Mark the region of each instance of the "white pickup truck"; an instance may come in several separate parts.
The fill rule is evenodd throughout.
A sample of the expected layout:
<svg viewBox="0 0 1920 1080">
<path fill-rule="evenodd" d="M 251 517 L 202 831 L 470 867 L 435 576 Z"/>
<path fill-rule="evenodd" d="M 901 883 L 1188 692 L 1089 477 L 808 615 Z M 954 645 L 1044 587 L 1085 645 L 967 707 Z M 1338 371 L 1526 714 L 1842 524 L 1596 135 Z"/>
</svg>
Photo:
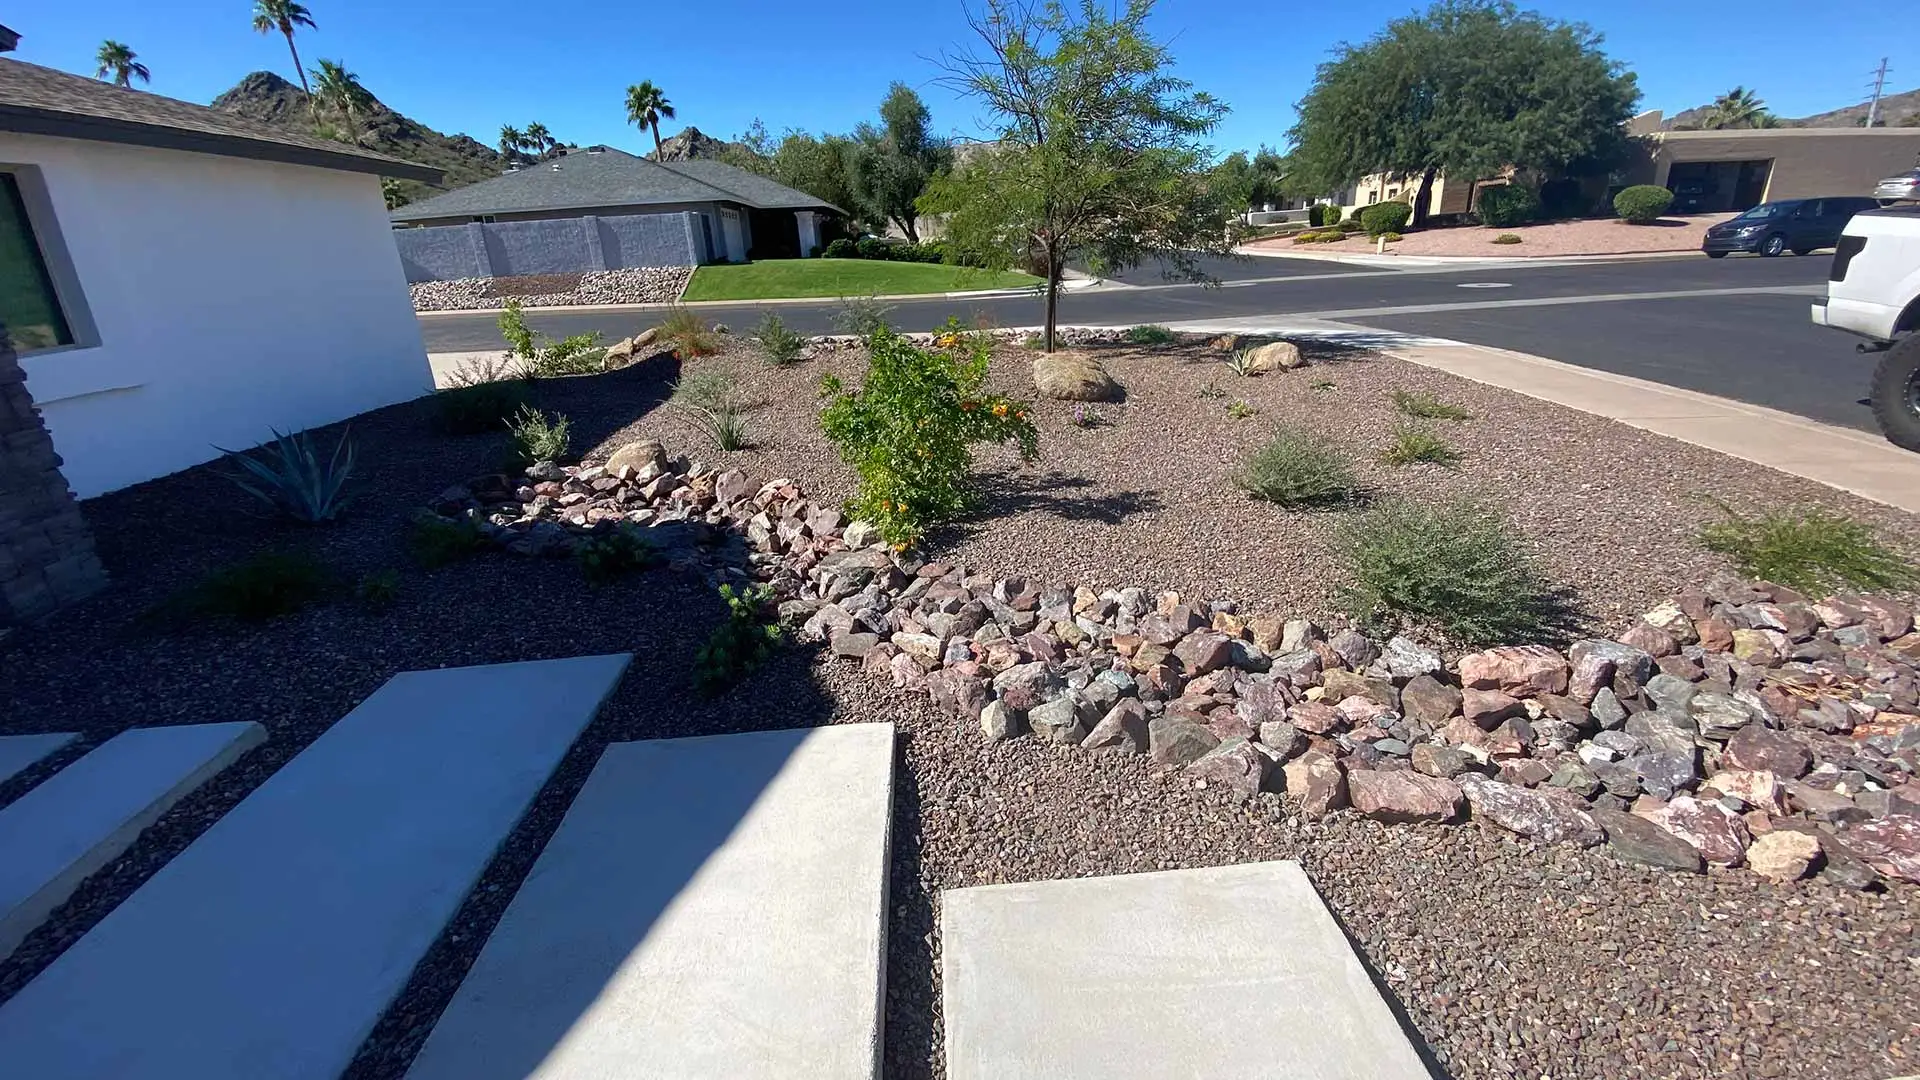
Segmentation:
<svg viewBox="0 0 1920 1080">
<path fill-rule="evenodd" d="M 1920 452 L 1920 204 L 1870 210 L 1854 216 L 1845 227 L 1832 262 L 1826 299 L 1812 306 L 1812 321 L 1818 325 L 1843 330 L 1866 339 L 1859 348 L 1884 353 L 1875 374 L 1871 395 L 1875 416 L 1885 436 L 1899 446 Z"/>
</svg>

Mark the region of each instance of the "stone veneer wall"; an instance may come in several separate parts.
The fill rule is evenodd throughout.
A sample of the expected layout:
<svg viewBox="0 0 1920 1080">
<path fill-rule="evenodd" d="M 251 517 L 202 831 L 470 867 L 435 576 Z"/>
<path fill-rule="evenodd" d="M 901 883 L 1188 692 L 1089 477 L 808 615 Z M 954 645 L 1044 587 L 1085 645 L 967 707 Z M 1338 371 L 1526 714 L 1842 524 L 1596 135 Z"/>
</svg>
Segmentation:
<svg viewBox="0 0 1920 1080">
<path fill-rule="evenodd" d="M 62 464 L 25 384 L 25 377 L 4 327 L 0 325 L 0 626 L 34 620 L 104 587 L 107 575 L 94 550 L 93 540 L 60 468 Z"/>
</svg>

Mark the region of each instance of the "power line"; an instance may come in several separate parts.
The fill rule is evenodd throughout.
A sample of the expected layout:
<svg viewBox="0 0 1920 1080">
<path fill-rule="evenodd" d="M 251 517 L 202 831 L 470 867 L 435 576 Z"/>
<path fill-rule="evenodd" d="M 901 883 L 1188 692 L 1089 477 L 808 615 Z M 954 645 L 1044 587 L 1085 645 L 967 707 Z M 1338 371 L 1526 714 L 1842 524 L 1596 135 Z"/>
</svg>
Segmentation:
<svg viewBox="0 0 1920 1080">
<path fill-rule="evenodd" d="M 1871 128 L 1875 126 L 1878 118 L 1878 106 L 1884 91 L 1885 80 L 1889 70 L 1887 58 L 1883 57 L 1874 75 L 1874 81 L 1872 85 L 1872 94 L 1869 105 L 1869 111 L 1865 127 Z"/>
</svg>

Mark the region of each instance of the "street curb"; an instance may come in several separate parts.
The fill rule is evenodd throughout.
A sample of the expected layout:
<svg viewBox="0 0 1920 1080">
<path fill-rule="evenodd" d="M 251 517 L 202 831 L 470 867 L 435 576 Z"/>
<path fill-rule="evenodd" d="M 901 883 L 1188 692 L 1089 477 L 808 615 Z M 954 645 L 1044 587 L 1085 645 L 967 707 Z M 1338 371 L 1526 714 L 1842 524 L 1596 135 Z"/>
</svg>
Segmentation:
<svg viewBox="0 0 1920 1080">
<path fill-rule="evenodd" d="M 555 305 L 522 308 L 524 313 L 614 313 L 632 311 L 670 310 L 674 308 L 736 307 L 744 305 L 797 305 L 830 303 L 846 297 L 817 296 L 757 299 L 654 302 L 650 303 L 587 305 Z M 889 294 L 859 298 L 890 302 L 904 302 L 946 299 L 983 299 L 1022 296 L 1037 293 L 1039 286 L 1017 288 L 929 293 Z M 452 309 L 414 312 L 420 318 L 484 315 L 497 315 L 503 308 L 481 308 L 477 309 Z M 1061 282 L 1062 292 L 1073 292 L 1110 284 L 1094 279 L 1071 279 Z"/>
<path fill-rule="evenodd" d="M 1254 249 L 1242 244 L 1234 253 L 1256 258 L 1287 258 L 1386 268 L 1396 267 L 1419 268 L 1451 267 L 1470 268 L 1484 266 L 1510 267 L 1576 265 L 1702 256 L 1699 250 L 1603 253 L 1587 255 L 1526 256 L 1451 256 L 1289 251 Z"/>
</svg>

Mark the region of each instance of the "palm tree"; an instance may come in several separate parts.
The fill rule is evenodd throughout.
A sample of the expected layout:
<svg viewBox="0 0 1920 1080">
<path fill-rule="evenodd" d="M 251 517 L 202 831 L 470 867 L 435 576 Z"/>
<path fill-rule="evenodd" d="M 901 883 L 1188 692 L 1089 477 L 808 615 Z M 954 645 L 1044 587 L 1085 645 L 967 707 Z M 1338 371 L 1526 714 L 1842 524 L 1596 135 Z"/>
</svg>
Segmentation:
<svg viewBox="0 0 1920 1080">
<path fill-rule="evenodd" d="M 656 147 L 655 155 L 657 159 L 661 152 L 661 141 L 659 133 L 659 122 L 662 118 L 672 120 L 677 114 L 666 98 L 663 91 L 649 81 L 644 81 L 627 89 L 626 108 L 628 121 L 643 130 L 651 130 Z"/>
<path fill-rule="evenodd" d="M 510 166 L 519 159 L 521 148 L 526 144 L 526 135 L 519 129 L 511 125 L 502 125 L 499 134 L 499 144 L 500 152 Z"/>
<path fill-rule="evenodd" d="M 1760 126 L 1759 117 L 1769 116 L 1762 100 L 1758 98 L 1756 92 L 1737 85 L 1733 90 L 1717 98 L 1709 108 L 1702 126 L 1711 129 L 1747 128 Z"/>
<path fill-rule="evenodd" d="M 525 138 L 531 150 L 538 156 L 543 155 L 556 144 L 550 133 L 549 129 L 541 122 L 536 121 L 529 124 L 525 130 Z"/>
<path fill-rule="evenodd" d="M 312 75 L 316 87 L 314 100 L 343 115 L 353 142 L 358 142 L 356 119 L 357 113 L 367 108 L 373 101 L 372 95 L 361 85 L 359 77 L 346 70 L 339 61 L 320 59 Z"/>
<path fill-rule="evenodd" d="M 251 28 L 262 34 L 278 31 L 286 38 L 297 76 L 312 108 L 312 94 L 294 42 L 296 27 L 317 28 L 308 9 L 294 0 L 255 0 Z"/>
<path fill-rule="evenodd" d="M 103 41 L 96 55 L 97 69 L 96 78 L 106 78 L 111 74 L 115 85 L 128 88 L 133 78 L 150 83 L 150 73 L 147 67 L 137 61 L 137 55 L 128 45 L 110 39 Z"/>
</svg>

